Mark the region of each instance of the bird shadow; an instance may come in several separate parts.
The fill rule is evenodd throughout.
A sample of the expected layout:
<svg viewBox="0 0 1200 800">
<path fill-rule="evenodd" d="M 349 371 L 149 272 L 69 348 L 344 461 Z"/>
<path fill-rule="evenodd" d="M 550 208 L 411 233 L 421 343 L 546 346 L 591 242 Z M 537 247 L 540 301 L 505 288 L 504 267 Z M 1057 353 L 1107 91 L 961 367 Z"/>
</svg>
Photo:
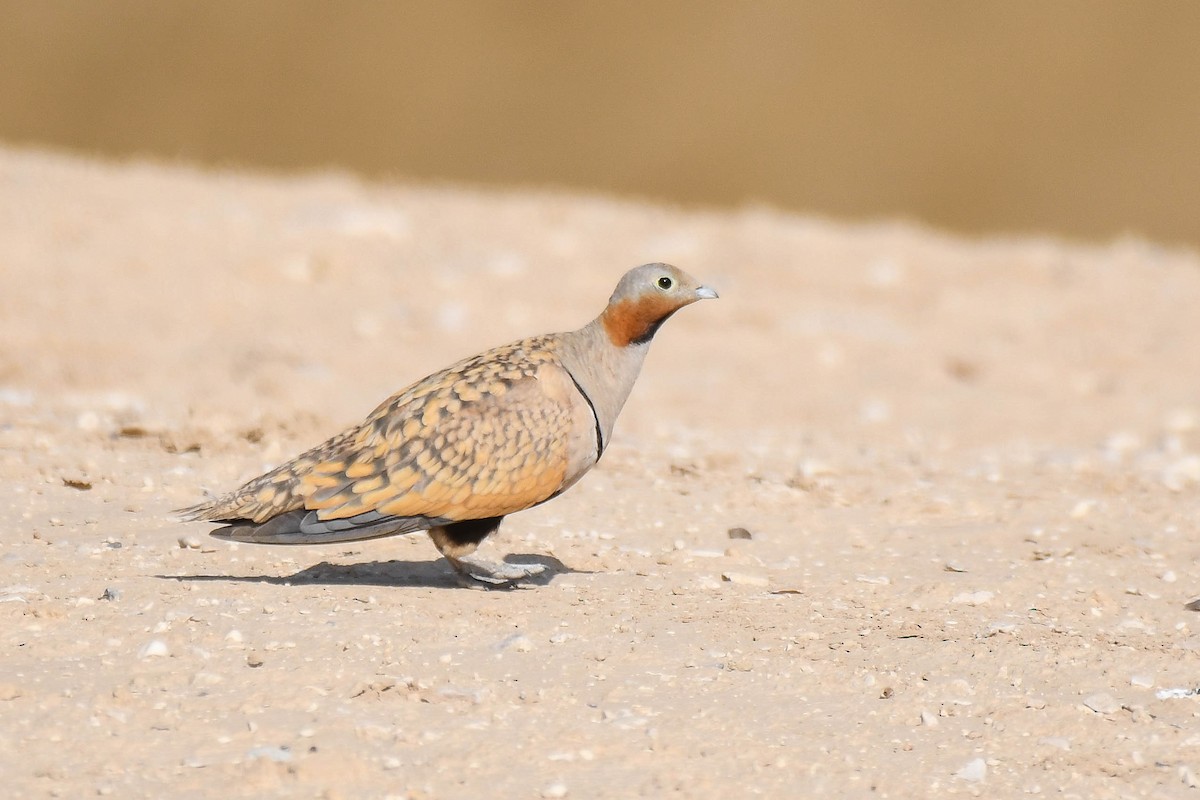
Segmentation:
<svg viewBox="0 0 1200 800">
<path fill-rule="evenodd" d="M 494 585 L 470 582 L 460 578 L 444 560 L 428 561 L 370 561 L 347 564 L 339 564 L 323 561 L 286 576 L 256 575 L 155 575 L 158 579 L 194 582 L 215 582 L 262 583 L 285 586 L 300 585 L 360 585 L 364 586 L 485 589 L 502 591 L 548 585 L 558 574 L 589 574 L 588 571 L 572 569 L 555 557 L 538 554 L 514 554 L 505 556 L 504 561 L 510 564 L 540 564 L 545 568 L 543 572 L 510 583 Z"/>
</svg>

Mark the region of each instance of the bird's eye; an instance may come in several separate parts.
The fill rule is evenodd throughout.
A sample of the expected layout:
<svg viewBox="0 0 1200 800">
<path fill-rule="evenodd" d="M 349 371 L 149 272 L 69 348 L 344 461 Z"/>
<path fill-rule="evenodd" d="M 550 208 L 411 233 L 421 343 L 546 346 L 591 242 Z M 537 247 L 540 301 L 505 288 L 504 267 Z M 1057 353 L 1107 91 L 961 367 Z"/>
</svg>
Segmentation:
<svg viewBox="0 0 1200 800">
<path fill-rule="evenodd" d="M 663 276 L 658 279 L 657 284 L 659 288 L 664 290 L 668 290 L 672 287 L 673 283 L 672 279 L 667 276 Z"/>
</svg>

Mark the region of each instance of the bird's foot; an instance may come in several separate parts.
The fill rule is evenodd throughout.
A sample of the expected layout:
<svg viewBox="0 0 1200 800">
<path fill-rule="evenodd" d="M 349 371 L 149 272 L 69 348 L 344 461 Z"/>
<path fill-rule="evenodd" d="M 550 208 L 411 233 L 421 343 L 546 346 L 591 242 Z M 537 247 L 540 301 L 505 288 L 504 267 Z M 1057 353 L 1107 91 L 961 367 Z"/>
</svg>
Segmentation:
<svg viewBox="0 0 1200 800">
<path fill-rule="evenodd" d="M 492 585 L 499 585 L 518 581 L 544 572 L 545 566 L 541 564 L 514 564 L 494 562 L 472 556 L 464 556 L 456 559 L 448 559 L 458 574 L 464 578 Z"/>
</svg>

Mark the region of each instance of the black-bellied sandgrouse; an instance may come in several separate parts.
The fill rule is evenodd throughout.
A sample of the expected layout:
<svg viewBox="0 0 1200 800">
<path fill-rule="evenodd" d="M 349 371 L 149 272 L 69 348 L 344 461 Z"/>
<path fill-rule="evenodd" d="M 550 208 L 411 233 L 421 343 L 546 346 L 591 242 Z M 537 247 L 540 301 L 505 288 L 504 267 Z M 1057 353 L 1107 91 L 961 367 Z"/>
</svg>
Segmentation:
<svg viewBox="0 0 1200 800">
<path fill-rule="evenodd" d="M 504 516 L 539 504 L 567 490 L 600 459 L 658 327 L 679 308 L 718 294 L 671 265 L 647 263 L 624 274 L 601 315 L 579 330 L 524 339 L 471 357 L 424 378 L 385 401 L 362 422 L 224 496 L 176 512 L 183 520 L 224 522 L 212 535 L 242 542 L 273 544 L 315 544 L 351 541 L 426 530 L 458 574 L 493 584 L 516 580 L 541 572 L 543 566 L 487 562 L 472 555 L 483 539 L 498 528 Z"/>
</svg>

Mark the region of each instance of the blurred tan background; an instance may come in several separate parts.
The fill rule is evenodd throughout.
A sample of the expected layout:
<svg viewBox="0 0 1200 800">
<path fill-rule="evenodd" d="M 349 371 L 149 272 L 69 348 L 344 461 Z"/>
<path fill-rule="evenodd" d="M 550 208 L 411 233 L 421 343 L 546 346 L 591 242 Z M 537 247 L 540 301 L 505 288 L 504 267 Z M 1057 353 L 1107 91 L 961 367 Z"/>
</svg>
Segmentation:
<svg viewBox="0 0 1200 800">
<path fill-rule="evenodd" d="M 231 166 L 290 170 L 347 169 L 370 177 L 577 188 L 704 205 L 766 204 L 849 219 L 910 218 L 965 232 L 1034 232 L 1100 239 L 1129 234 L 1200 246 L 1200 3 L 700 2 L 281 2 L 0 2 L 0 143 Z"/>
</svg>

